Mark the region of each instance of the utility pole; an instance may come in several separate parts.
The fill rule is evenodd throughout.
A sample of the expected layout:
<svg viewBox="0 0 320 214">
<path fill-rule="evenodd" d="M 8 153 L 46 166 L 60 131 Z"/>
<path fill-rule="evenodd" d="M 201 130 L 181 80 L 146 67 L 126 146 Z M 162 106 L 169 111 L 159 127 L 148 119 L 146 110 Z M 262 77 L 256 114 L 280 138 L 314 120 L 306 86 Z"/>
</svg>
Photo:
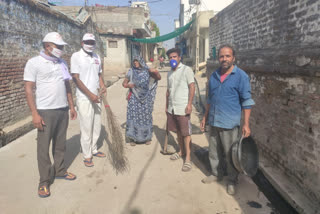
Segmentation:
<svg viewBox="0 0 320 214">
<path fill-rule="evenodd" d="M 199 38 L 200 34 L 199 36 L 200 27 L 199 24 L 200 26 L 199 17 L 199 10 L 200 0 L 199 0 L 195 3 L 197 3 L 196 14 L 196 55 L 195 59 L 196 57 L 195 68 L 195 73 L 199 72 Z"/>
</svg>

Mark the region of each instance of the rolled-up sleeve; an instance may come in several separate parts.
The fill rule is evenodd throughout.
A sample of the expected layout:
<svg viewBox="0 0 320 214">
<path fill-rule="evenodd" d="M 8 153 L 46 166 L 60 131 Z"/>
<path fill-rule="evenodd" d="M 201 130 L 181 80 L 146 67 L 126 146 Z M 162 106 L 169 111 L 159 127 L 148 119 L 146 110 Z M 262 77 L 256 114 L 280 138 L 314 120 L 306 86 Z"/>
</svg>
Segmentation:
<svg viewBox="0 0 320 214">
<path fill-rule="evenodd" d="M 248 76 L 249 75 L 243 75 L 241 79 L 239 91 L 240 91 L 240 95 L 241 107 L 244 109 L 250 109 L 251 107 L 251 106 L 255 105 L 255 103 L 251 96 L 251 91 L 250 80 Z"/>
<path fill-rule="evenodd" d="M 186 75 L 187 83 L 188 85 L 195 82 L 194 78 L 194 74 L 191 68 L 186 66 L 185 70 L 186 68 Z"/>
</svg>

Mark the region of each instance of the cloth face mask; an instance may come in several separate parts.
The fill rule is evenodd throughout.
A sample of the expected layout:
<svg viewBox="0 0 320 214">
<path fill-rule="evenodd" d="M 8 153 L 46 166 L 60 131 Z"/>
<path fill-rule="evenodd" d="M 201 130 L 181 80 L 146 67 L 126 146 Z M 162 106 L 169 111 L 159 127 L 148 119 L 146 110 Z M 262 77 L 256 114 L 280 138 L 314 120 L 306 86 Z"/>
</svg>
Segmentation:
<svg viewBox="0 0 320 214">
<path fill-rule="evenodd" d="M 94 51 L 95 49 L 95 45 L 91 45 L 83 44 L 83 48 L 85 51 L 90 53 Z"/>
<path fill-rule="evenodd" d="M 177 67 L 178 63 L 176 60 L 172 59 L 170 61 L 170 66 L 174 69 Z"/>
<path fill-rule="evenodd" d="M 63 50 L 57 49 L 58 48 L 53 48 L 51 52 L 50 53 L 54 56 L 58 58 L 62 58 L 61 57 L 63 54 L 64 53 Z"/>
</svg>

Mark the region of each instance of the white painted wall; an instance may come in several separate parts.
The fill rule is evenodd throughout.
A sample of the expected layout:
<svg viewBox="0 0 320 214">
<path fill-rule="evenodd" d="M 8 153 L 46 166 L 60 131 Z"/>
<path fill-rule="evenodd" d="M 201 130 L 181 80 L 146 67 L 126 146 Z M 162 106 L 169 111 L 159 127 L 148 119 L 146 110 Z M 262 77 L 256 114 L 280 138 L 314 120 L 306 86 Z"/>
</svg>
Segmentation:
<svg viewBox="0 0 320 214">
<path fill-rule="evenodd" d="M 222 10 L 233 2 L 235 0 L 201 0 L 201 5 L 200 3 L 199 10 L 202 11 L 213 10 L 215 14 Z M 189 0 L 180 0 L 180 4 L 184 4 L 184 20 L 180 20 L 180 23 L 182 23 L 186 24 L 191 20 L 192 14 L 196 12 L 196 5 L 189 5 Z"/>
<path fill-rule="evenodd" d="M 104 69 L 107 73 L 107 71 L 118 72 L 122 72 L 125 70 L 124 69 L 128 68 L 130 64 L 129 61 L 129 56 L 126 38 L 108 37 L 104 37 L 105 42 L 107 47 L 106 54 L 107 55 L 104 59 Z M 113 48 L 109 47 L 109 41 L 117 41 L 117 48 Z"/>
</svg>

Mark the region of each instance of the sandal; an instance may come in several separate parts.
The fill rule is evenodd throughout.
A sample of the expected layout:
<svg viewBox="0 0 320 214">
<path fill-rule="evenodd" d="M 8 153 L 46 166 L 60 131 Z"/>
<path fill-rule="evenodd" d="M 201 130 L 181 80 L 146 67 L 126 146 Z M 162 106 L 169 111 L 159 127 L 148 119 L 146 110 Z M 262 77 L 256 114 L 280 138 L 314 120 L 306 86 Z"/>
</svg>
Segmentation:
<svg viewBox="0 0 320 214">
<path fill-rule="evenodd" d="M 84 160 L 84 165 L 87 167 L 93 167 L 94 165 L 91 158 L 87 159 Z"/>
<path fill-rule="evenodd" d="M 177 153 L 175 153 L 170 156 L 170 160 L 177 160 L 181 158 L 181 156 Z"/>
<path fill-rule="evenodd" d="M 191 161 L 187 161 L 183 164 L 182 171 L 187 172 L 191 170 L 192 168 Z"/>
<path fill-rule="evenodd" d="M 130 142 L 131 147 L 132 146 L 136 146 L 136 143 L 134 142 Z"/>
<path fill-rule="evenodd" d="M 76 175 L 73 175 L 75 174 L 68 172 L 64 172 L 66 173 L 62 176 L 57 176 L 56 179 L 60 179 L 71 180 L 75 180 L 76 179 Z"/>
<path fill-rule="evenodd" d="M 100 152 L 98 152 L 94 154 L 93 155 L 93 156 L 102 158 L 107 156 L 103 153 L 99 151 Z"/>
<path fill-rule="evenodd" d="M 50 195 L 50 191 L 49 186 L 44 185 L 40 187 L 39 186 L 38 193 L 39 197 L 44 198 L 49 197 Z"/>
</svg>

